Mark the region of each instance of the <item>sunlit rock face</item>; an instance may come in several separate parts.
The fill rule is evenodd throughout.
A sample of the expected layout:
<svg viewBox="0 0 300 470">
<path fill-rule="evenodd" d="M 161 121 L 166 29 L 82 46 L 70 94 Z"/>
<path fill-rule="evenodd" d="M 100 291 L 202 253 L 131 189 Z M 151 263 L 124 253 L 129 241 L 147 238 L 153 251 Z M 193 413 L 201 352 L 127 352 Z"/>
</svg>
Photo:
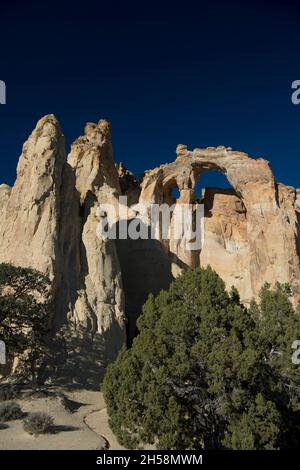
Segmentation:
<svg viewBox="0 0 300 470">
<path fill-rule="evenodd" d="M 228 288 L 233 285 L 237 287 L 244 302 L 249 302 L 252 297 L 257 297 L 260 289 L 264 283 L 287 282 L 291 284 L 295 299 L 299 298 L 300 293 L 299 248 L 299 191 L 276 182 L 267 161 L 262 159 L 252 159 L 247 154 L 223 147 L 188 150 L 186 146 L 180 144 L 177 148 L 177 158 L 173 163 L 167 164 L 146 173 L 141 185 L 142 189 L 139 201 L 164 202 L 172 203 L 171 190 L 175 187 L 181 192 L 176 204 L 193 202 L 194 190 L 203 173 L 212 170 L 220 171 L 226 176 L 232 188 L 232 192 L 214 188 L 205 190 L 201 201 L 205 208 L 203 243 L 201 250 L 192 252 L 186 251 L 181 243 L 170 242 L 167 247 L 170 253 L 187 266 L 206 265 L 210 264 L 223 278 Z"/>
<path fill-rule="evenodd" d="M 68 163 L 73 170 L 75 177 L 75 185 L 80 201 L 81 225 L 79 249 L 80 253 L 80 265 L 79 280 L 77 284 L 77 296 L 74 306 L 74 315 L 79 324 L 84 324 L 94 332 L 98 332 L 109 338 L 111 352 L 116 353 L 125 340 L 125 328 L 124 297 L 122 286 L 121 270 L 117 254 L 115 240 L 103 240 L 97 236 L 97 227 L 99 223 L 98 209 L 101 204 L 116 204 L 120 193 L 119 176 L 113 160 L 110 125 L 106 120 L 100 120 L 98 124 L 88 123 L 85 128 L 85 135 L 79 138 L 73 143 L 68 159 Z"/>
<path fill-rule="evenodd" d="M 59 123 L 52 114 L 41 119 L 25 144 L 18 165 L 16 182 L 12 188 L 0 184 L 0 261 L 35 268 L 47 274 L 51 279 L 55 310 L 50 322 L 55 331 L 66 325 L 74 331 L 85 331 L 91 339 L 105 339 L 105 348 L 110 358 L 114 356 L 126 340 L 126 327 L 129 339 L 135 335 L 135 322 L 149 293 L 157 293 L 163 288 L 167 288 L 174 277 L 188 267 L 211 265 L 223 278 L 228 288 L 236 286 L 243 302 L 256 298 L 263 283 L 287 282 L 291 284 L 295 300 L 300 296 L 299 238 L 300 191 L 276 182 L 266 160 L 250 158 L 247 154 L 223 147 L 188 150 L 185 145 L 178 145 L 176 161 L 145 172 L 139 181 L 121 164 L 115 165 L 113 158 L 110 124 L 105 120 L 87 124 L 83 135 L 73 143 L 68 157 L 66 157 L 64 139 Z M 116 218 L 115 223 L 119 224 L 124 216 L 128 225 L 136 216 L 136 204 L 161 204 L 174 205 L 191 204 L 194 212 L 201 203 L 204 209 L 202 246 L 198 249 L 187 250 L 184 241 L 171 238 L 164 239 L 159 235 L 153 240 L 105 240 L 98 236 L 97 229 L 100 219 L 98 208 L 104 204 L 118 205 L 119 196 L 127 196 L 127 214 Z M 195 197 L 195 188 L 204 173 L 213 170 L 221 171 L 227 178 L 232 189 L 204 188 L 202 195 Z M 170 235 L 175 228 L 175 220 L 171 218 Z M 175 199 L 172 192 L 175 187 L 179 196 Z"/>
<path fill-rule="evenodd" d="M 121 274 L 114 242 L 100 240 L 96 235 L 97 218 L 95 205 L 117 195 L 119 191 L 118 175 L 113 162 L 109 130 L 109 124 L 105 121 L 86 126 L 86 133 L 73 144 L 68 162 L 66 157 L 64 139 L 58 121 L 52 114 L 41 119 L 25 144 L 18 165 L 16 181 L 12 189 L 5 185 L 0 186 L 1 213 L 0 226 L 0 261 L 28 267 L 32 267 L 48 275 L 51 280 L 55 310 L 50 321 L 54 331 L 67 324 L 74 331 L 86 331 L 92 339 L 98 336 L 109 339 L 108 356 L 114 356 L 125 341 L 124 302 L 121 280 Z"/>
</svg>

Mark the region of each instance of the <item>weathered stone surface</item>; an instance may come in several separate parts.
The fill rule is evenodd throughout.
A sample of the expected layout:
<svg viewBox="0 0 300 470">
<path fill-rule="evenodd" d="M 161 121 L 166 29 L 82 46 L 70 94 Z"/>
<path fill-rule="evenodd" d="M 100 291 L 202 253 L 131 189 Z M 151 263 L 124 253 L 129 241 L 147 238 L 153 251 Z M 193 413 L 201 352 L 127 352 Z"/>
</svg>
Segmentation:
<svg viewBox="0 0 300 470">
<path fill-rule="evenodd" d="M 12 189 L 5 185 L 0 186 L 1 217 L 0 222 L 0 261 L 22 266 L 30 266 L 48 275 L 51 279 L 55 310 L 51 323 L 55 331 L 67 323 L 74 332 L 79 327 L 94 337 L 98 334 L 109 337 L 111 341 L 108 350 L 110 356 L 116 353 L 125 340 L 124 303 L 121 281 L 121 275 L 114 242 L 103 242 L 96 237 L 97 218 L 95 213 L 97 204 L 116 197 L 119 192 L 118 175 L 113 162 L 109 125 L 106 121 L 87 125 L 85 136 L 78 139 L 72 147 L 69 164 L 66 159 L 64 140 L 58 121 L 52 114 L 41 119 L 25 144 L 19 161 L 16 181 Z M 102 341 L 102 348 L 106 347 Z"/>
<path fill-rule="evenodd" d="M 128 333 L 133 337 L 135 330 L 135 321 L 148 294 L 167 287 L 173 278 L 188 266 L 211 265 L 224 279 L 228 288 L 234 285 L 238 288 L 242 300 L 247 302 L 256 297 L 263 283 L 290 282 L 296 299 L 300 298 L 300 238 L 299 234 L 300 210 L 300 191 L 276 182 L 266 160 L 250 158 L 247 154 L 223 147 L 188 150 L 186 145 L 178 144 L 176 161 L 146 172 L 140 182 L 122 164 L 114 165 L 109 122 L 105 120 L 85 125 L 85 134 L 73 143 L 67 160 L 65 153 L 64 140 L 58 121 L 52 114 L 42 118 L 24 146 L 20 159 L 14 186 L 0 185 L 0 260 L 18 265 L 33 267 L 47 274 L 52 281 L 55 310 L 51 323 L 55 331 L 65 324 L 74 332 L 83 331 L 96 343 L 101 338 L 101 348 L 106 348 L 107 357 L 113 357 L 125 340 L 125 311 L 129 319 Z M 96 236 L 100 217 L 98 207 L 102 204 L 111 204 L 117 207 L 119 195 L 128 196 L 129 209 L 126 216 L 119 215 L 114 222 L 117 226 L 123 218 L 129 224 L 136 216 L 136 203 L 192 204 L 195 211 L 199 203 L 204 204 L 204 240 L 200 251 L 187 251 L 184 241 L 171 239 L 163 240 L 158 235 L 157 240 L 105 240 Z M 206 188 L 200 198 L 195 198 L 195 188 L 203 173 L 214 169 L 225 174 L 233 189 Z M 176 201 L 172 193 L 173 188 L 178 188 L 180 195 Z M 175 231 L 173 218 L 170 232 Z"/>
<path fill-rule="evenodd" d="M 267 161 L 260 159 L 252 159 L 247 154 L 222 147 L 188 150 L 186 146 L 180 144 L 177 148 L 177 158 L 175 162 L 164 165 L 154 170 L 147 172 L 142 183 L 141 201 L 172 203 L 171 191 L 173 187 L 177 187 L 181 193 L 177 203 L 187 203 L 192 200 L 194 189 L 203 172 L 217 170 L 225 174 L 234 191 L 233 195 L 214 190 L 214 198 L 211 191 L 205 192 L 203 202 L 206 208 L 206 216 L 204 220 L 204 242 L 200 254 L 195 251 L 193 257 L 180 246 L 170 244 L 168 248 L 187 265 L 210 264 L 224 279 L 228 287 L 235 285 L 240 291 L 242 299 L 247 303 L 253 296 L 257 297 L 260 288 L 266 282 L 289 282 L 292 286 L 295 298 L 300 298 L 299 235 L 298 211 L 299 207 L 299 194 L 295 189 L 276 183 Z M 211 209 L 207 211 L 209 204 Z"/>
<path fill-rule="evenodd" d="M 216 188 L 209 188 L 204 191 L 205 216 L 204 223 L 204 235 L 203 246 L 200 254 L 199 261 L 202 265 L 211 265 L 220 275 L 225 280 L 229 289 L 233 285 L 238 289 L 241 296 L 244 300 L 251 298 L 253 294 L 251 284 L 251 279 L 249 266 L 250 260 L 250 248 L 248 240 L 246 210 L 241 200 L 233 190 L 220 190 Z"/>
<path fill-rule="evenodd" d="M 50 115 L 40 120 L 35 129 L 23 147 L 17 170 L 17 179 L 11 191 L 2 186 L 1 194 L 5 193 L 4 197 L 6 201 L 4 212 L 0 221 L 0 260 L 24 266 L 31 266 L 47 274 L 53 280 L 55 276 L 55 261 L 57 257 L 58 245 L 58 228 L 60 193 L 60 189 L 62 185 L 62 174 L 65 161 L 64 139 L 57 121 L 54 116 Z"/>
<path fill-rule="evenodd" d="M 140 185 L 133 173 L 128 170 L 123 164 L 124 163 L 120 163 L 115 165 L 118 172 L 120 187 L 122 195 L 127 196 L 127 203 L 129 207 L 134 204 L 138 203 L 141 190 Z"/>
<path fill-rule="evenodd" d="M 111 140 L 111 133 L 110 124 L 105 120 L 100 120 L 98 124 L 88 123 L 85 127 L 85 135 L 80 137 L 72 144 L 70 153 L 68 157 L 68 161 L 75 171 L 76 181 L 76 187 L 80 194 L 81 201 L 83 204 L 90 191 L 93 194 L 97 193 L 100 189 L 104 187 L 116 195 L 120 194 L 119 177 L 113 161 L 113 154 Z"/>
<path fill-rule="evenodd" d="M 72 145 L 68 160 L 74 171 L 76 178 L 76 188 L 80 196 L 82 219 L 82 232 L 80 249 L 81 267 L 78 289 L 78 296 L 74 308 L 74 313 L 78 322 L 85 324 L 94 332 L 107 335 L 111 338 L 110 353 L 116 353 L 125 339 L 124 293 L 123 295 L 121 272 L 114 240 L 101 240 L 97 235 L 97 228 L 99 221 L 97 210 L 100 204 L 116 204 L 120 191 L 118 174 L 113 161 L 110 128 L 108 121 L 102 120 L 97 124 L 88 124 L 85 129 L 85 136 L 79 138 Z"/>
</svg>

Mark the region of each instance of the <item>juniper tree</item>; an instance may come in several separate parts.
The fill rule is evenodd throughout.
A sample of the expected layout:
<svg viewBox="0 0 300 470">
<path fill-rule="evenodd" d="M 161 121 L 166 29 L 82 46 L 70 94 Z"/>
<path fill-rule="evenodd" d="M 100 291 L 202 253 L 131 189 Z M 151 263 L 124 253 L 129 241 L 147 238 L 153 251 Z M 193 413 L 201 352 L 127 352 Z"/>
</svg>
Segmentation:
<svg viewBox="0 0 300 470">
<path fill-rule="evenodd" d="M 48 278 L 41 273 L 35 270 L 27 268 L 16 267 L 9 264 L 0 264 L 0 339 L 5 342 L 7 352 L 10 357 L 14 357 L 26 354 L 26 365 L 28 365 L 31 374 L 32 382 L 36 381 L 37 364 L 47 351 L 45 338 L 49 329 L 49 322 L 51 311 L 51 301 L 49 291 L 50 284 Z"/>
<path fill-rule="evenodd" d="M 121 351 L 115 363 L 108 367 L 103 386 L 111 427 L 122 444 L 131 448 L 155 443 L 158 449 L 192 449 L 215 448 L 250 449 L 272 449 L 289 445 L 286 436 L 290 430 L 294 433 L 297 420 L 293 405 L 283 391 L 286 383 L 286 371 L 280 360 L 270 361 L 270 347 L 274 346 L 277 351 L 288 347 L 291 336 L 288 330 L 299 335 L 299 320 L 294 311 L 283 288 L 278 292 L 273 293 L 267 285 L 261 293 L 261 306 L 253 303 L 249 311 L 241 304 L 236 289 L 227 294 L 224 282 L 210 267 L 189 270 L 174 281 L 167 292 L 163 291 L 156 297 L 150 296 L 138 321 L 139 334 L 135 339 L 131 349 Z M 286 316 L 282 324 L 284 332 L 276 337 L 278 344 L 270 342 L 267 336 L 267 319 L 262 319 L 264 315 L 272 315 L 272 309 L 279 306 L 284 307 Z M 273 319 L 274 331 L 278 321 Z M 296 372 L 289 365 L 292 375 Z"/>
</svg>

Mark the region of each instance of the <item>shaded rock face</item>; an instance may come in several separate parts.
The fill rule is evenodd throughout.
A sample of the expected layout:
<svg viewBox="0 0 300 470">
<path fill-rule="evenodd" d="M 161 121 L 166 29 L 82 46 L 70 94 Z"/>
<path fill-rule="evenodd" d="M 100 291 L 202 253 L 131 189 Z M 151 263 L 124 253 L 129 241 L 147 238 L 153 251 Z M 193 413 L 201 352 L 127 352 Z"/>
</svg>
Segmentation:
<svg viewBox="0 0 300 470">
<path fill-rule="evenodd" d="M 128 338 L 132 339 L 135 333 L 135 322 L 149 293 L 158 293 L 160 289 L 167 288 L 173 278 L 188 266 L 211 265 L 223 278 L 228 288 L 233 285 L 237 287 L 244 303 L 257 296 L 263 283 L 290 282 L 296 299 L 300 297 L 299 232 L 300 210 L 300 191 L 276 182 L 267 162 L 262 159 L 252 159 L 246 154 L 223 147 L 189 150 L 183 145 L 177 146 L 177 157 L 174 162 L 146 172 L 139 182 L 122 164 L 114 165 L 110 124 L 104 120 L 86 125 L 84 135 L 72 143 L 70 155 L 66 159 L 64 139 L 58 122 L 52 114 L 41 119 L 25 144 L 18 165 L 16 182 L 12 188 L 0 184 L 0 261 L 35 268 L 47 274 L 51 279 L 55 309 L 49 324 L 57 331 L 66 324 L 73 332 L 73 344 L 78 331 L 84 331 L 95 344 L 101 343 L 109 359 L 113 358 L 126 339 L 126 322 Z M 204 204 L 203 243 L 200 250 L 188 251 L 182 241 L 169 239 L 143 240 L 103 240 L 96 235 L 99 218 L 98 207 L 102 204 L 117 205 L 120 194 L 128 197 L 127 223 L 135 218 L 134 203 L 192 204 L 195 210 L 199 203 Z M 195 188 L 202 174 L 215 169 L 226 175 L 232 189 L 205 188 L 200 199 L 195 197 Z M 179 196 L 176 201 L 172 194 L 174 188 L 178 188 Z"/>
<path fill-rule="evenodd" d="M 159 241 L 150 239 L 146 240 L 139 239 L 134 240 L 129 239 L 125 240 L 117 240 L 117 251 L 121 267 L 126 310 L 126 315 L 128 320 L 127 333 L 128 344 L 130 345 L 137 332 L 136 327 L 136 321 L 141 312 L 143 304 L 145 303 L 150 293 L 156 295 L 163 289 L 167 289 L 174 278 L 172 271 L 172 263 L 168 254 L 163 248 Z"/>
</svg>

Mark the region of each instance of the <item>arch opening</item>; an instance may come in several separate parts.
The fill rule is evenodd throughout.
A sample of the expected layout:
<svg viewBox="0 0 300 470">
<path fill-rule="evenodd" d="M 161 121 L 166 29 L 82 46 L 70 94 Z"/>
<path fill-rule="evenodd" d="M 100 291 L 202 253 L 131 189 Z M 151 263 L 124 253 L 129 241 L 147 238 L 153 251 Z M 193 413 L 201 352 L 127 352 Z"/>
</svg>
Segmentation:
<svg viewBox="0 0 300 470">
<path fill-rule="evenodd" d="M 197 177 L 197 182 L 194 188 L 194 199 L 197 203 L 203 200 L 205 194 L 205 190 L 211 190 L 213 189 L 217 191 L 223 192 L 224 189 L 227 192 L 231 192 L 235 195 L 235 191 L 225 175 L 223 174 L 222 170 L 212 169 L 211 170 L 207 170 L 201 173 Z"/>
<path fill-rule="evenodd" d="M 177 186 L 175 186 L 171 188 L 171 196 L 174 201 L 176 201 L 180 196 L 180 192 Z"/>
</svg>

